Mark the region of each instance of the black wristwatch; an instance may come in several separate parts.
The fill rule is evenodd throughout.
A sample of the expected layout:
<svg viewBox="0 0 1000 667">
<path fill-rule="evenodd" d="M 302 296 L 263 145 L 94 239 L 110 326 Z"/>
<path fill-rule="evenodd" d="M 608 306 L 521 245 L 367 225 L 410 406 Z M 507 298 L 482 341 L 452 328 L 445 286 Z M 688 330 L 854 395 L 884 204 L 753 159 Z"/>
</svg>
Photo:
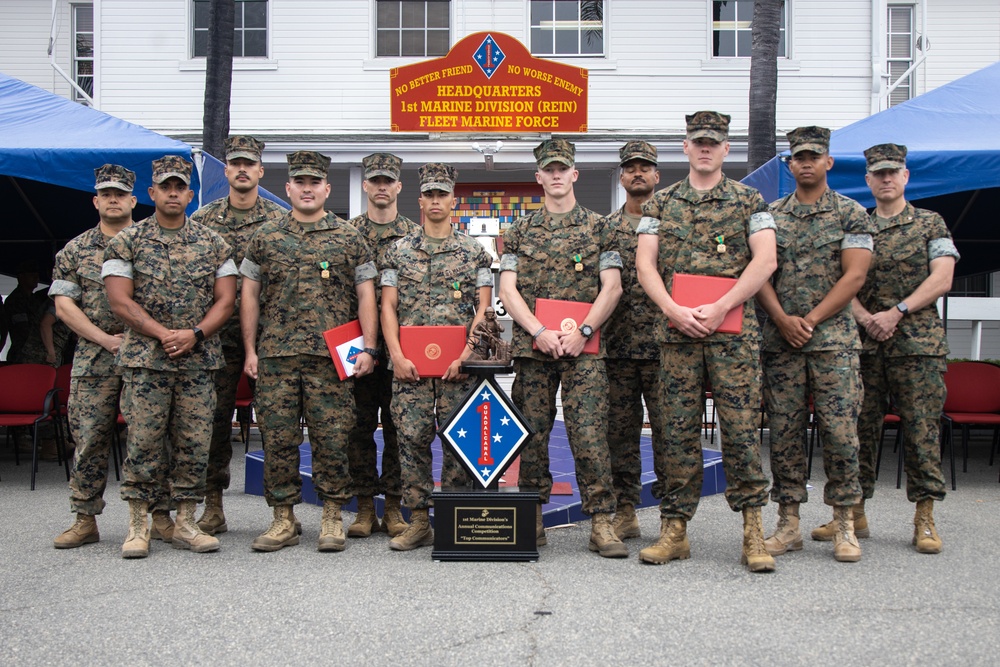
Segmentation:
<svg viewBox="0 0 1000 667">
<path fill-rule="evenodd" d="M 906 303 L 901 301 L 895 306 L 898 311 L 904 316 L 908 314 L 909 310 Z"/>
<path fill-rule="evenodd" d="M 593 328 L 587 324 L 583 324 L 579 329 L 580 333 L 588 340 L 590 340 L 594 334 Z"/>
<path fill-rule="evenodd" d="M 364 348 L 362 351 L 365 353 L 369 354 L 373 359 L 377 359 L 378 355 L 378 350 L 374 348 Z"/>
<path fill-rule="evenodd" d="M 193 327 L 193 331 L 197 341 L 202 343 L 205 339 L 205 336 L 202 330 L 197 327 Z"/>
</svg>

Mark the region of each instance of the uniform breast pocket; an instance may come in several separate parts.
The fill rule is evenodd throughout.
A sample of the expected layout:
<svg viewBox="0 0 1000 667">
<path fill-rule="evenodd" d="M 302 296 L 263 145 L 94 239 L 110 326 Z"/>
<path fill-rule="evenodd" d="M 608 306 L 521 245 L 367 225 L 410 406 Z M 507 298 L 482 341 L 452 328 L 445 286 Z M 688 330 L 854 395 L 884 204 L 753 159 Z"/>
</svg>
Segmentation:
<svg viewBox="0 0 1000 667">
<path fill-rule="evenodd" d="M 169 259 L 166 252 L 161 252 L 159 248 L 152 248 L 134 259 L 133 264 L 133 278 L 137 285 L 148 283 L 161 284 L 166 280 L 169 264 Z"/>
<path fill-rule="evenodd" d="M 401 299 L 408 295 L 414 296 L 418 294 L 427 280 L 427 271 L 425 267 L 417 265 L 408 264 L 399 268 L 398 273 L 399 278 L 397 287 L 401 295 Z"/>
<path fill-rule="evenodd" d="M 82 281 L 84 283 L 91 288 L 97 288 L 99 291 L 103 289 L 103 281 L 101 277 L 101 265 L 88 265 L 83 265 L 78 268 L 78 274 Z"/>
</svg>

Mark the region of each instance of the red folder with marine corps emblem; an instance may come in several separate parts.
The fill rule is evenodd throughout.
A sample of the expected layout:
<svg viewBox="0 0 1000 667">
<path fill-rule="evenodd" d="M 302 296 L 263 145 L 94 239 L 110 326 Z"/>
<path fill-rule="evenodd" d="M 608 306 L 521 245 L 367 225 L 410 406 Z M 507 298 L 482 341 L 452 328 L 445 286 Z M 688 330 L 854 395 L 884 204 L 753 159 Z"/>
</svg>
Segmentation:
<svg viewBox="0 0 1000 667">
<path fill-rule="evenodd" d="M 593 304 L 582 302 L 538 298 L 535 302 L 535 316 L 547 330 L 572 332 L 582 325 Z M 590 354 L 598 354 L 600 347 L 600 331 L 595 328 L 594 335 L 584 344 L 583 353 Z M 538 349 L 536 345 L 533 341 L 533 349 Z"/>
<path fill-rule="evenodd" d="M 354 366 L 358 355 L 364 351 L 364 341 L 359 320 L 354 320 L 345 324 L 326 331 L 322 333 L 340 378 L 342 381 L 354 375 Z"/>
<path fill-rule="evenodd" d="M 414 364 L 418 373 L 421 378 L 439 378 L 443 376 L 452 362 L 461 356 L 466 345 L 466 328 L 462 326 L 401 326 L 399 332 L 400 344 L 404 356 Z"/>
<path fill-rule="evenodd" d="M 675 273 L 673 277 L 672 299 L 679 305 L 691 308 L 715 302 L 729 291 L 736 283 L 738 279 L 732 278 Z M 729 311 L 716 331 L 724 333 L 741 333 L 742 329 L 743 311 L 744 305 L 740 304 Z M 669 326 L 674 327 L 671 322 Z"/>
</svg>

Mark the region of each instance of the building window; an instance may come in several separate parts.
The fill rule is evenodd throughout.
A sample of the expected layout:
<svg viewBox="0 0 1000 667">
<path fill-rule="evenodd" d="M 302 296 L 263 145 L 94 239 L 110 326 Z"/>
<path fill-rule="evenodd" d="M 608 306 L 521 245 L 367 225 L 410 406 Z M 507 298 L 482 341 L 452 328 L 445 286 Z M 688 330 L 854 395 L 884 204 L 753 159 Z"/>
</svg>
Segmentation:
<svg viewBox="0 0 1000 667">
<path fill-rule="evenodd" d="M 752 27 L 754 8 L 754 0 L 712 0 L 712 23 L 713 57 L 726 58 L 750 58 L 752 49 Z M 787 57 L 787 37 L 786 32 L 788 3 L 782 1 L 781 6 L 778 57 Z"/>
<path fill-rule="evenodd" d="M 530 0 L 530 50 L 533 55 L 544 56 L 603 56 L 605 47 L 604 36 L 604 0 Z"/>
<path fill-rule="evenodd" d="M 88 102 L 93 98 L 94 86 L 94 33 L 93 6 L 89 4 L 72 5 L 73 35 L 74 40 L 73 55 L 73 76 L 76 83 L 87 95 L 81 94 L 79 90 L 73 89 L 73 100 L 81 102 Z"/>
<path fill-rule="evenodd" d="M 267 18 L 268 4 L 267 0 L 235 0 L 234 41 L 233 57 L 267 57 Z M 193 37 L 193 57 L 206 57 L 208 48 L 209 31 L 210 0 L 193 0 L 194 6 Z"/>
<path fill-rule="evenodd" d="M 376 56 L 381 57 L 433 57 L 446 55 L 450 47 L 450 0 L 376 0 Z"/>
<path fill-rule="evenodd" d="M 969 276 L 957 277 L 953 279 L 953 287 L 947 296 L 954 297 L 991 297 L 991 274 L 980 274 Z"/>
<path fill-rule="evenodd" d="M 888 95 L 888 103 L 890 107 L 910 99 L 914 95 L 912 73 L 900 80 L 901 76 L 912 66 L 914 58 L 914 7 L 906 5 L 889 5 L 887 9 L 887 72 L 889 76 L 889 85 L 894 85 L 899 79 L 899 85 Z"/>
</svg>

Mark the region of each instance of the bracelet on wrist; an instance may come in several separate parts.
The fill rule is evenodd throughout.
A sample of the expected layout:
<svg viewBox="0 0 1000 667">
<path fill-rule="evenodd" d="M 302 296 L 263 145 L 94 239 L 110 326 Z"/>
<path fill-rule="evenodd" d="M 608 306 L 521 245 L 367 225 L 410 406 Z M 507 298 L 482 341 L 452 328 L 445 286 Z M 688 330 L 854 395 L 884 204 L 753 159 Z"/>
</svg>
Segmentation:
<svg viewBox="0 0 1000 667">
<path fill-rule="evenodd" d="M 532 340 L 536 340 L 538 336 L 542 334 L 542 333 L 548 329 L 544 326 L 541 326 L 532 336 Z"/>
<path fill-rule="evenodd" d="M 361 351 L 368 354 L 373 358 L 377 358 L 378 354 L 378 350 L 374 348 L 365 348 Z"/>
</svg>

